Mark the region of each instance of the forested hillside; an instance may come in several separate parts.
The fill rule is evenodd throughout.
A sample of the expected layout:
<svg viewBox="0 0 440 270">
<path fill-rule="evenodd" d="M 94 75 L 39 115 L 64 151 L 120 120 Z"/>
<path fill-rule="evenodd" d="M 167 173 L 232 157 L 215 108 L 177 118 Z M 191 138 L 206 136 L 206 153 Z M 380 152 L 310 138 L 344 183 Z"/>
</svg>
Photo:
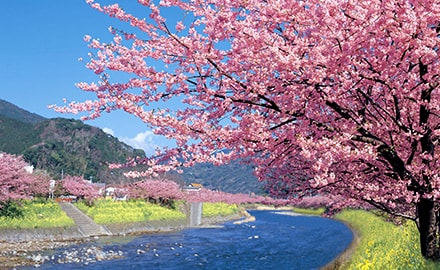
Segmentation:
<svg viewBox="0 0 440 270">
<path fill-rule="evenodd" d="M 194 182 L 202 184 L 206 187 L 212 189 L 224 191 L 230 193 L 242 193 L 249 194 L 247 193 L 263 194 L 264 192 L 263 184 L 257 180 L 257 179 L 253 174 L 253 167 L 247 164 L 242 164 L 237 161 L 234 161 L 229 164 L 221 166 L 215 166 L 212 164 L 207 163 L 201 164 L 197 164 L 193 167 L 183 169 L 183 176 L 186 182 L 190 183 Z"/>
<path fill-rule="evenodd" d="M 38 143 L 27 148 L 22 152 L 26 160 L 40 168 L 44 168 L 49 171 L 57 178 L 61 178 L 61 174 L 80 175 L 87 179 L 91 179 L 95 181 L 112 182 L 116 182 L 120 181 L 121 174 L 116 171 L 109 170 L 107 165 L 110 163 L 121 163 L 126 161 L 128 157 L 145 156 L 143 150 L 137 150 L 121 142 L 117 138 L 105 133 L 101 129 L 81 123 L 81 121 L 61 118 L 50 119 L 35 126 L 40 139 Z"/>
<path fill-rule="evenodd" d="M 78 175 L 95 182 L 120 183 L 133 180 L 123 176 L 122 170 L 111 170 L 107 167 L 107 163 L 122 163 L 129 157 L 146 156 L 142 150 L 135 149 L 96 127 L 91 126 L 77 120 L 62 118 L 47 119 L 35 114 L 30 113 L 4 100 L 0 100 L 0 152 L 23 155 L 27 161 L 39 169 L 46 170 L 54 179 L 59 179 L 64 175 Z M 165 176 L 184 185 L 194 182 L 200 183 L 209 188 L 234 193 L 262 193 L 262 186 L 253 175 L 251 166 L 234 162 L 228 165 L 217 167 L 210 164 L 200 164 L 190 168 L 185 168 L 183 174 L 171 173 Z"/>
<path fill-rule="evenodd" d="M 47 119 L 28 112 L 6 101 L 0 100 L 0 151 L 15 154 L 23 155 L 26 161 L 38 168 L 47 171 L 54 179 L 59 179 L 64 175 L 78 175 L 96 182 L 102 182 L 111 183 L 128 181 L 130 179 L 123 177 L 121 170 L 110 170 L 107 165 L 111 163 L 122 163 L 130 157 L 145 156 L 144 151 L 134 149 L 98 128 L 85 124 L 78 120 L 61 118 Z"/>
</svg>

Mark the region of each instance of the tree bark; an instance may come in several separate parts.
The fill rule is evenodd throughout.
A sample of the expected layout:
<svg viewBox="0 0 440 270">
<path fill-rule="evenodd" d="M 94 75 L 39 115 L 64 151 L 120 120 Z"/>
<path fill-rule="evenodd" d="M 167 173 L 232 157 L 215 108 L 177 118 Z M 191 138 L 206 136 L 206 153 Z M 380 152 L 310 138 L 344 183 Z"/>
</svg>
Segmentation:
<svg viewBox="0 0 440 270">
<path fill-rule="evenodd" d="M 417 205 L 418 219 L 418 227 L 420 235 L 420 239 L 421 253 L 427 259 L 439 261 L 440 259 L 439 226 L 439 218 L 440 220 L 438 204 L 430 199 L 421 199 Z"/>
</svg>

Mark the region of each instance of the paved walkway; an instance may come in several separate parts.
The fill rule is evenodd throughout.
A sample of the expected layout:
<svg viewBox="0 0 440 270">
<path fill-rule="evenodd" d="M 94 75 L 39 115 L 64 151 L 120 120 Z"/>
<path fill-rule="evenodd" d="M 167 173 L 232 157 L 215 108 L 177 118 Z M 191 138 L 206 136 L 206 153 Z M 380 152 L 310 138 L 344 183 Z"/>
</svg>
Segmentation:
<svg viewBox="0 0 440 270">
<path fill-rule="evenodd" d="M 60 202 L 59 204 L 62 209 L 69 217 L 73 219 L 76 224 L 79 228 L 80 232 L 86 237 L 94 236 L 107 235 L 111 235 L 111 233 L 104 227 L 100 225 L 95 223 L 90 217 L 85 214 L 72 204 L 67 202 Z"/>
</svg>

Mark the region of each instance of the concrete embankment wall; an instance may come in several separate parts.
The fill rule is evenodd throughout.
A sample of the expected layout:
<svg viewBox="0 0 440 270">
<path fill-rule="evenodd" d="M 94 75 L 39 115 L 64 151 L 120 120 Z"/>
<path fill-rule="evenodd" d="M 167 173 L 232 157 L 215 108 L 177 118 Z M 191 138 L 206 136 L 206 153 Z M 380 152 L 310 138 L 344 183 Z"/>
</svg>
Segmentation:
<svg viewBox="0 0 440 270">
<path fill-rule="evenodd" d="M 65 240 L 81 239 L 83 236 L 77 226 L 71 226 L 73 227 L 61 228 L 48 228 L 26 229 L 0 229 L 0 241 L 13 242 L 23 242 L 41 240 L 43 241 L 58 240 L 56 241 Z"/>
<path fill-rule="evenodd" d="M 129 223 L 108 224 L 104 226 L 114 235 L 129 235 L 147 233 L 153 233 L 174 231 L 178 231 L 188 227 L 187 219 L 177 219 L 179 220 L 156 221 L 150 221 Z"/>
</svg>

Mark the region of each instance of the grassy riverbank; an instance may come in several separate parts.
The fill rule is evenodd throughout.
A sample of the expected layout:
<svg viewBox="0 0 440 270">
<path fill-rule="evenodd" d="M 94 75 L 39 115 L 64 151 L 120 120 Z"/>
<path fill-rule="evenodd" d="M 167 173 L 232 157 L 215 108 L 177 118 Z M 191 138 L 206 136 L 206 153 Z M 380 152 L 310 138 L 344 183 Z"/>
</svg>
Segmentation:
<svg viewBox="0 0 440 270">
<path fill-rule="evenodd" d="M 89 216 L 93 218 L 96 223 L 101 224 L 123 223 L 132 222 L 138 222 L 164 220 L 186 219 L 186 215 L 180 210 L 183 206 L 184 202 L 176 202 L 177 206 L 174 209 L 146 202 L 144 200 L 122 201 L 124 202 L 109 200 L 99 200 L 91 207 L 81 202 L 76 204 L 76 206 Z M 203 206 L 202 217 L 227 216 L 235 215 L 238 211 L 238 206 L 234 204 L 218 203 L 204 203 Z"/>
<path fill-rule="evenodd" d="M 220 203 L 222 202 L 218 203 L 203 203 L 203 207 L 202 214 L 203 217 L 226 216 L 231 216 L 237 213 L 239 210 L 238 206 L 235 204 Z"/>
<path fill-rule="evenodd" d="M 388 269 L 403 269 L 426 270 L 440 269 L 440 263 L 436 263 L 424 259 L 420 252 L 419 235 L 415 222 L 407 221 L 398 226 L 369 211 L 346 209 L 336 215 L 335 218 L 344 222 L 352 229 L 355 234 L 355 238 L 352 244 L 347 251 L 324 269 L 328 270 L 333 269 L 345 270 L 360 269 L 365 270 Z M 313 209 L 293 208 L 296 213 L 315 215 L 320 215 L 324 212 L 325 208 Z"/>
<path fill-rule="evenodd" d="M 102 199 L 95 202 L 93 206 L 87 206 L 84 202 L 79 202 L 75 205 L 82 211 L 92 218 L 96 223 L 101 224 L 125 223 L 134 222 L 155 221 L 160 220 L 186 219 L 186 215 L 177 209 L 173 209 L 161 206 L 157 204 L 149 203 L 143 200 L 117 201 Z"/>
<path fill-rule="evenodd" d="M 349 260 L 342 264 L 341 269 L 421 269 L 440 269 L 440 263 L 435 263 L 425 260 L 420 252 L 419 237 L 415 223 L 407 220 L 403 225 L 397 226 L 387 221 L 371 212 L 359 210 L 345 210 L 334 217 L 347 223 L 354 231 L 357 235 L 358 241 Z"/>
<path fill-rule="evenodd" d="M 58 204 L 50 200 L 37 200 L 33 201 L 23 201 L 19 204 L 22 215 L 18 217 L 13 218 L 2 216 L 0 216 L 0 229 L 26 229 L 43 228 L 66 227 L 73 226 L 74 224 L 73 220 L 68 217 Z"/>
<path fill-rule="evenodd" d="M 147 202 L 143 200 L 122 201 L 104 200 L 99 200 L 92 206 L 88 206 L 82 202 L 74 204 L 80 209 L 92 218 L 96 223 L 101 224 L 127 223 L 136 222 L 185 219 L 186 215 L 179 210 L 184 202 L 176 202 L 177 206 L 174 209 Z M 0 229 L 25 229 L 67 227 L 75 225 L 72 219 L 69 218 L 56 202 L 49 200 L 40 200 L 36 201 L 25 201 L 21 202 L 21 206 L 22 216 L 14 218 L 4 217 L 0 217 Z M 203 208 L 203 217 L 226 216 L 230 216 L 238 213 L 239 208 L 236 204 L 216 203 L 204 203 Z"/>
</svg>

